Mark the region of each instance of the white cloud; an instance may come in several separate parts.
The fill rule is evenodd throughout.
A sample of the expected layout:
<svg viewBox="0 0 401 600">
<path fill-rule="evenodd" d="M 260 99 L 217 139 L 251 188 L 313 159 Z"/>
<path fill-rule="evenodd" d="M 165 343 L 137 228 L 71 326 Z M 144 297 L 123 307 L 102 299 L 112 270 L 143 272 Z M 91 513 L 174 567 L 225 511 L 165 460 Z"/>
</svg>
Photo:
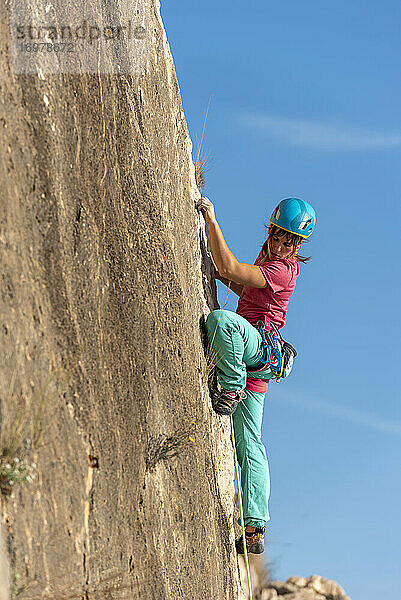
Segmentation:
<svg viewBox="0 0 401 600">
<path fill-rule="evenodd" d="M 329 403 L 324 401 L 294 393 L 293 391 L 287 391 L 283 389 L 274 389 L 274 393 L 271 394 L 271 399 L 300 407 L 309 411 L 344 420 L 360 426 L 365 426 L 389 434 L 401 435 L 401 422 L 395 422 L 389 419 L 342 405 Z"/>
<path fill-rule="evenodd" d="M 295 145 L 322 150 L 359 150 L 373 148 L 391 147 L 401 145 L 401 133 L 385 133 L 356 129 L 341 123 L 295 119 L 279 116 L 245 113 L 237 117 L 239 125 L 254 129 L 262 132 L 268 136 L 277 138 Z"/>
</svg>

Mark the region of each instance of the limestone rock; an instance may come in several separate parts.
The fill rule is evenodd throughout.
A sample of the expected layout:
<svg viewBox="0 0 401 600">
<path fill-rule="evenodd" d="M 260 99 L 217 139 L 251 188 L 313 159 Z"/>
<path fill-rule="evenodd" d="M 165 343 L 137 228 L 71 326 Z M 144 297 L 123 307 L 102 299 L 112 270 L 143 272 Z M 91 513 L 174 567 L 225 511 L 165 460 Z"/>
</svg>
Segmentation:
<svg viewBox="0 0 401 600">
<path fill-rule="evenodd" d="M 8 600 L 9 596 L 9 583 L 8 562 L 7 558 L 4 544 L 2 527 L 0 523 L 0 600 Z"/>
<path fill-rule="evenodd" d="M 268 587 L 263 591 L 276 593 L 278 598 L 282 598 L 285 600 L 350 600 L 342 588 L 334 581 L 325 579 L 320 576 L 315 575 L 307 578 L 296 576 L 289 577 L 287 582 L 275 581 L 269 582 Z"/>
<path fill-rule="evenodd" d="M 30 461 L 37 464 L 35 481 L 17 486 L 6 501 L 5 533 L 11 560 L 10 571 L 20 573 L 16 594 L 28 585 L 30 597 L 64 598 L 68 597 L 129 598 L 235 599 L 238 595 L 237 561 L 233 531 L 234 474 L 229 419 L 219 418 L 212 409 L 205 377 L 205 316 L 218 306 L 207 251 L 204 217 L 194 207 L 199 194 L 195 181 L 192 149 L 173 61 L 156 0 L 142 2 L 150 52 L 147 72 L 107 74 L 103 72 L 15 75 L 9 40 L 13 17 L 10 1 L 0 3 L 0 397 L 7 399 L 0 416 L 12 421 L 14 408 L 26 405 L 31 397 L 44 398 L 46 444 L 34 450 L 22 440 Z M 90 3 L 94 22 L 101 24 L 105 15 L 117 23 L 123 13 L 121 0 Z M 28 2 L 33 11 L 43 6 L 42 0 Z M 49 17 L 57 21 L 51 1 Z"/>
<path fill-rule="evenodd" d="M 260 600 L 276 600 L 278 597 L 277 591 L 273 588 L 269 588 L 267 589 L 263 589 L 261 592 Z"/>
<path fill-rule="evenodd" d="M 293 592 L 297 592 L 298 591 L 298 587 L 292 583 L 286 583 L 279 581 L 273 581 L 269 583 L 269 587 L 274 589 L 277 591 L 278 595 L 284 595 L 289 594 Z"/>
<path fill-rule="evenodd" d="M 307 579 L 303 577 L 296 576 L 292 576 L 287 579 L 287 583 L 290 583 L 295 585 L 300 588 L 302 588 L 306 586 L 307 584 Z"/>
<path fill-rule="evenodd" d="M 303 588 L 296 592 L 280 597 L 286 600 L 326 600 L 325 596 L 318 594 L 312 589 Z"/>
<path fill-rule="evenodd" d="M 323 596 L 328 600 L 349 600 L 349 598 L 346 594 L 342 587 L 334 581 L 325 579 L 322 577 L 317 575 L 313 575 L 307 579 L 307 587 L 312 589 Z"/>
</svg>

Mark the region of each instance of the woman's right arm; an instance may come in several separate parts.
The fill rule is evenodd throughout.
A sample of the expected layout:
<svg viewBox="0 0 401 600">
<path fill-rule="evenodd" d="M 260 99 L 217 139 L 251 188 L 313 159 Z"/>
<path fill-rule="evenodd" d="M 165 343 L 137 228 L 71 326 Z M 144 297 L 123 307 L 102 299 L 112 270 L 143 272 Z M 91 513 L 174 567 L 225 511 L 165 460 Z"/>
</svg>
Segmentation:
<svg viewBox="0 0 401 600">
<path fill-rule="evenodd" d="M 221 277 L 217 270 L 215 270 L 215 278 L 219 280 L 233 291 L 240 297 L 243 289 L 243 285 L 238 284 L 225 278 Z"/>
</svg>

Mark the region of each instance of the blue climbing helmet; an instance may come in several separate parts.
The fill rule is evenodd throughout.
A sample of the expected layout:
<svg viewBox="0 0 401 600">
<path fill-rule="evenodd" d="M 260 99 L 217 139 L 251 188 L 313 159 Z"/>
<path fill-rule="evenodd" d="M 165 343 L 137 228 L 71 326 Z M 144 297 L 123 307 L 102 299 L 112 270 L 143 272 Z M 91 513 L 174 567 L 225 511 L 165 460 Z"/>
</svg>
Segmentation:
<svg viewBox="0 0 401 600">
<path fill-rule="evenodd" d="M 314 229 L 316 221 L 316 215 L 314 210 L 310 204 L 303 200 L 295 198 L 288 198 L 281 201 L 275 209 L 270 219 L 270 223 L 275 225 L 286 231 L 296 234 L 303 238 L 308 238 L 312 233 Z"/>
</svg>

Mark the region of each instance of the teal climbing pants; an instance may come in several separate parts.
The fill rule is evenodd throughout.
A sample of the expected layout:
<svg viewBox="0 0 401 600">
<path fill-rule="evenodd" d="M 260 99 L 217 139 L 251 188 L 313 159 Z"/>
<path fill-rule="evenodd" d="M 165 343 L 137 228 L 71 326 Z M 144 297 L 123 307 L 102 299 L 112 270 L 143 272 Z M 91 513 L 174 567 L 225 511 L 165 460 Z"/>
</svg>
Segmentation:
<svg viewBox="0 0 401 600">
<path fill-rule="evenodd" d="M 211 360 L 216 366 L 218 381 L 222 388 L 227 390 L 246 389 L 246 398 L 241 401 L 233 414 L 233 421 L 236 451 L 241 471 L 241 484 L 243 499 L 244 523 L 251 526 L 263 526 L 270 519 L 268 505 L 270 490 L 270 476 L 266 450 L 261 440 L 261 431 L 265 393 L 257 392 L 246 388 L 247 378 L 246 366 L 255 367 L 262 366 L 258 356 L 262 349 L 262 339 L 257 329 L 244 318 L 236 313 L 226 310 L 214 310 L 207 316 L 206 327 L 209 343 L 209 351 Z"/>
</svg>

